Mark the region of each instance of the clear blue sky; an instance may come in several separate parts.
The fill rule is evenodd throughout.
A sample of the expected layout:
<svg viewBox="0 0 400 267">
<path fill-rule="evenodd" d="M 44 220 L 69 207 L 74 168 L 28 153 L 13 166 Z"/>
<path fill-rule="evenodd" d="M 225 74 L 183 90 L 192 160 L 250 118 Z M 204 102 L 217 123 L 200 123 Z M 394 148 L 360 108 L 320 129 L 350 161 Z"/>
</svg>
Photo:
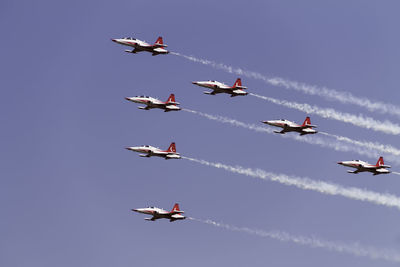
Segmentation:
<svg viewBox="0 0 400 267">
<path fill-rule="evenodd" d="M 298 81 L 348 91 L 353 94 L 398 104 L 400 99 L 399 85 L 400 39 L 398 32 L 400 4 L 396 1 L 196 1 L 39 1 L 6 1 L 0 1 L 0 27 L 2 34 L 0 120 L 1 124 L 0 183 L 0 265 L 9 267 L 32 266 L 199 266 L 395 266 L 389 262 L 371 260 L 228 231 L 188 220 L 174 223 L 166 221 L 149 222 L 129 209 L 153 205 L 169 209 L 177 201 L 189 216 L 266 230 L 282 230 L 301 235 L 315 235 L 328 240 L 357 241 L 363 244 L 400 250 L 399 210 L 317 193 L 253 179 L 182 160 L 167 161 L 157 158 L 141 158 L 123 147 L 148 144 L 166 148 L 174 140 L 180 153 L 188 156 L 301 176 L 400 195 L 400 176 L 349 175 L 334 162 L 362 157 L 351 153 L 337 152 L 275 136 L 257 133 L 207 120 L 185 112 L 142 111 L 123 97 L 144 94 L 163 99 L 173 92 L 183 107 L 226 116 L 255 124 L 261 120 L 285 118 L 299 122 L 304 120 L 305 114 L 267 103 L 249 96 L 232 98 L 226 95 L 210 96 L 202 94 L 202 88 L 192 85 L 190 81 L 213 79 L 233 84 L 236 76 L 171 55 L 154 57 L 146 53 L 133 55 L 122 52 L 125 48 L 112 42 L 110 38 L 129 36 L 154 42 L 160 34 L 171 50 Z M 255 93 L 332 108 L 357 114 L 363 113 L 383 121 L 387 116 L 369 113 L 362 109 L 263 84 L 259 81 L 242 78 L 243 84 Z M 398 136 L 390 136 L 314 116 L 312 122 L 328 132 L 400 146 Z"/>
</svg>

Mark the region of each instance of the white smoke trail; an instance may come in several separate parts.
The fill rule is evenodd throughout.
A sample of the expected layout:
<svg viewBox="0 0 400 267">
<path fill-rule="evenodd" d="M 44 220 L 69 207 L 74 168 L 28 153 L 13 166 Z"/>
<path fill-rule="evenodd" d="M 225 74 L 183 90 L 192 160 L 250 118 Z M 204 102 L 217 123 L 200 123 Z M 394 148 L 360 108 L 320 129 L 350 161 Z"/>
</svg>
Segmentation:
<svg viewBox="0 0 400 267">
<path fill-rule="evenodd" d="M 394 147 L 390 145 L 381 144 L 376 142 L 362 141 L 350 139 L 350 138 L 333 134 L 328 133 L 319 131 L 319 133 L 327 136 L 335 138 L 336 140 L 348 143 L 359 146 L 364 147 L 371 150 L 379 151 L 383 153 L 388 153 L 393 155 L 398 156 L 400 155 L 400 149 Z"/>
<path fill-rule="evenodd" d="M 364 128 L 382 132 L 387 134 L 400 135 L 400 125 L 391 122 L 387 120 L 383 122 L 375 120 L 369 117 L 365 117 L 362 115 L 355 115 L 348 113 L 343 113 L 330 108 L 323 108 L 316 106 L 312 106 L 308 104 L 303 104 L 284 100 L 280 100 L 273 98 L 250 93 L 251 95 L 256 97 L 270 102 L 276 104 L 301 111 L 310 114 L 315 114 L 322 117 L 336 120 L 352 124 L 356 126 Z"/>
<path fill-rule="evenodd" d="M 367 257 L 376 260 L 384 260 L 394 262 L 400 262 L 400 256 L 399 252 L 393 250 L 376 248 L 369 246 L 363 246 L 358 243 L 347 243 L 335 241 L 329 241 L 321 239 L 315 237 L 297 236 L 281 231 L 266 231 L 244 227 L 239 227 L 217 222 L 209 219 L 205 220 L 189 217 L 188 219 L 202 223 L 226 229 L 232 231 L 242 232 L 260 237 L 269 238 L 284 242 L 289 242 L 313 248 L 320 248 L 341 253 L 349 254 L 360 257 Z"/>
<path fill-rule="evenodd" d="M 227 171 L 264 180 L 277 182 L 289 186 L 294 186 L 301 189 L 314 191 L 328 195 L 339 195 L 351 199 L 363 201 L 383 206 L 400 208 L 400 198 L 395 195 L 384 193 L 380 193 L 355 187 L 346 187 L 336 184 L 315 180 L 309 178 L 303 177 L 290 176 L 283 174 L 277 174 L 259 169 L 246 168 L 239 166 L 234 166 L 218 163 L 211 162 L 204 160 L 186 157 L 181 158 L 204 165 L 226 170 Z"/>
<path fill-rule="evenodd" d="M 184 58 L 194 62 L 200 63 L 204 65 L 208 65 L 216 69 L 222 70 L 232 74 L 241 75 L 253 79 L 257 79 L 274 86 L 279 86 L 288 89 L 292 89 L 311 95 L 316 95 L 329 100 L 335 100 L 345 104 L 350 104 L 365 108 L 370 111 L 377 111 L 383 114 L 391 114 L 400 117 L 400 107 L 395 105 L 382 102 L 378 102 L 372 101 L 364 97 L 355 96 L 348 92 L 339 91 L 322 87 L 315 86 L 288 80 L 278 77 L 268 77 L 259 73 L 229 66 L 221 63 L 217 63 L 213 61 L 197 58 L 193 56 L 189 56 L 174 52 L 170 53 Z"/>
<path fill-rule="evenodd" d="M 394 155 L 397 156 L 395 148 L 390 148 L 392 147 L 379 144 L 359 141 L 350 139 L 350 138 L 333 135 L 326 133 L 322 134 L 336 138 L 339 142 L 325 139 L 317 136 L 308 136 L 290 135 L 292 134 L 284 135 L 278 135 L 284 138 L 288 138 L 293 139 L 297 141 L 304 142 L 309 144 L 318 145 L 322 147 L 333 149 L 336 151 L 347 152 L 352 152 L 375 159 L 376 159 L 381 155 L 376 151 L 379 150 L 382 152 L 389 153 L 393 152 Z M 253 124 L 249 124 L 226 117 L 217 115 L 213 115 L 188 109 L 184 108 L 183 110 L 193 114 L 199 115 L 208 119 L 232 125 L 238 127 L 246 128 L 247 129 L 262 133 L 275 134 L 271 128 L 263 127 Z M 390 161 L 394 163 L 400 164 L 400 158 L 388 155 L 387 158 Z M 339 141 L 347 142 L 353 145 L 356 145 L 360 147 L 350 146 L 342 143 Z"/>
<path fill-rule="evenodd" d="M 390 172 L 396 175 L 400 175 L 400 173 L 398 172 Z"/>
</svg>

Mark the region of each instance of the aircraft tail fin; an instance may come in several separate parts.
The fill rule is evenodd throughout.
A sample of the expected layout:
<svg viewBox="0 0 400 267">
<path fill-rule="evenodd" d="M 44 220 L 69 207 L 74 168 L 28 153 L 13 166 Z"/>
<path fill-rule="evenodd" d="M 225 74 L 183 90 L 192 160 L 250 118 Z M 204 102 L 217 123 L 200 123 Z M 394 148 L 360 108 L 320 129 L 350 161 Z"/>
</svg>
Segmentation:
<svg viewBox="0 0 400 267">
<path fill-rule="evenodd" d="M 180 214 L 177 212 L 181 212 L 181 211 L 179 207 L 179 204 L 177 203 L 175 203 L 171 211 L 172 212 L 174 212 Z"/>
<path fill-rule="evenodd" d="M 307 126 L 311 125 L 310 117 L 308 116 L 307 116 L 302 125 L 303 126 Z"/>
<path fill-rule="evenodd" d="M 172 142 L 169 147 L 167 151 L 170 152 L 176 153 L 176 147 L 175 142 Z"/>
<path fill-rule="evenodd" d="M 380 157 L 377 162 L 376 165 L 378 167 L 382 166 L 383 164 L 384 166 L 384 162 L 383 157 Z"/>
<path fill-rule="evenodd" d="M 163 39 L 160 35 L 160 37 L 158 37 L 154 45 L 155 45 L 159 47 L 164 47 L 168 46 L 163 43 Z"/>
<path fill-rule="evenodd" d="M 166 103 L 176 104 L 175 97 L 175 95 L 174 94 L 170 94 L 169 98 L 167 99 Z"/>
<path fill-rule="evenodd" d="M 237 78 L 237 79 L 234 84 L 233 87 L 242 87 L 242 85 L 241 78 Z"/>
</svg>

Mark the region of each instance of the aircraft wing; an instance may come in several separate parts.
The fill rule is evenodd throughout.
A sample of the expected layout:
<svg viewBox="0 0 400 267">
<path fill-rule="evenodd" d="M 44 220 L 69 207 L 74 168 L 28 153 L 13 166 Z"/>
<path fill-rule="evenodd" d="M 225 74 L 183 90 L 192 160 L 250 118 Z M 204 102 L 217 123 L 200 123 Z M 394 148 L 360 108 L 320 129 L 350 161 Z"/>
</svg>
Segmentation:
<svg viewBox="0 0 400 267">
<path fill-rule="evenodd" d="M 372 170 L 373 169 L 379 169 L 379 167 L 375 166 L 361 166 L 361 168 L 366 169 Z"/>
</svg>

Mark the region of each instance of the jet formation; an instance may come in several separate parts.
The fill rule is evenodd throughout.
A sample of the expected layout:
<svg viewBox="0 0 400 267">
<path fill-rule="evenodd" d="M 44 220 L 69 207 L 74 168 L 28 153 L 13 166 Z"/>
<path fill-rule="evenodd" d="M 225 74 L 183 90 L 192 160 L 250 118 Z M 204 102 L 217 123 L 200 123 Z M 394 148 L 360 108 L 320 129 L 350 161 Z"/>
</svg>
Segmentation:
<svg viewBox="0 0 400 267">
<path fill-rule="evenodd" d="M 155 108 L 163 109 L 165 113 L 166 112 L 173 111 L 178 111 L 182 109 L 177 105 L 181 104 L 175 101 L 175 95 L 171 94 L 168 99 L 164 102 L 158 99 L 151 97 L 147 96 L 143 96 L 127 97 L 125 99 L 132 102 L 141 104 L 145 104 L 147 106 L 140 106 L 138 107 L 139 109 L 148 110 Z"/>
<path fill-rule="evenodd" d="M 150 44 L 144 41 L 130 37 L 117 39 L 110 39 L 114 42 L 126 46 L 132 47 L 132 50 L 124 50 L 126 52 L 135 54 L 141 52 L 149 52 L 153 56 L 171 53 L 165 49 L 167 45 L 163 43 L 162 37 L 158 37 L 154 44 Z M 204 94 L 213 95 L 225 93 L 232 97 L 249 95 L 246 91 L 247 87 L 243 86 L 240 78 L 237 78 L 233 86 L 214 80 L 202 81 L 193 81 L 192 84 L 206 88 L 211 89 L 211 91 L 204 91 Z M 140 109 L 147 110 L 156 108 L 161 109 L 165 112 L 181 110 L 180 103 L 176 102 L 174 93 L 169 95 L 168 100 L 164 102 L 156 98 L 145 96 L 125 97 L 126 100 L 136 103 L 146 105 L 137 107 Z M 301 136 L 305 135 L 319 133 L 314 128 L 318 127 L 311 124 L 310 117 L 307 117 L 301 125 L 285 119 L 260 121 L 263 123 L 272 126 L 282 128 L 282 131 L 274 131 L 275 133 L 284 134 L 290 132 L 298 132 Z M 346 161 L 336 162 L 340 165 L 355 168 L 356 170 L 348 170 L 348 173 L 370 172 L 374 175 L 385 174 L 390 174 L 389 170 L 390 166 L 384 164 L 383 157 L 380 157 L 378 161 L 375 165 L 359 160 Z M 181 214 L 185 212 L 181 210 L 177 202 L 170 211 L 155 207 L 132 209 L 132 211 L 145 214 L 152 215 L 152 218 L 145 218 L 145 220 L 154 221 L 162 218 L 168 219 L 172 222 L 178 220 L 184 220 L 186 217 Z M 166 159 L 181 159 L 180 155 L 176 150 L 176 146 L 173 141 L 166 151 L 159 148 L 148 145 L 132 147 L 126 147 L 127 150 L 138 152 L 140 157 L 150 157 L 154 156 Z"/>
</svg>

